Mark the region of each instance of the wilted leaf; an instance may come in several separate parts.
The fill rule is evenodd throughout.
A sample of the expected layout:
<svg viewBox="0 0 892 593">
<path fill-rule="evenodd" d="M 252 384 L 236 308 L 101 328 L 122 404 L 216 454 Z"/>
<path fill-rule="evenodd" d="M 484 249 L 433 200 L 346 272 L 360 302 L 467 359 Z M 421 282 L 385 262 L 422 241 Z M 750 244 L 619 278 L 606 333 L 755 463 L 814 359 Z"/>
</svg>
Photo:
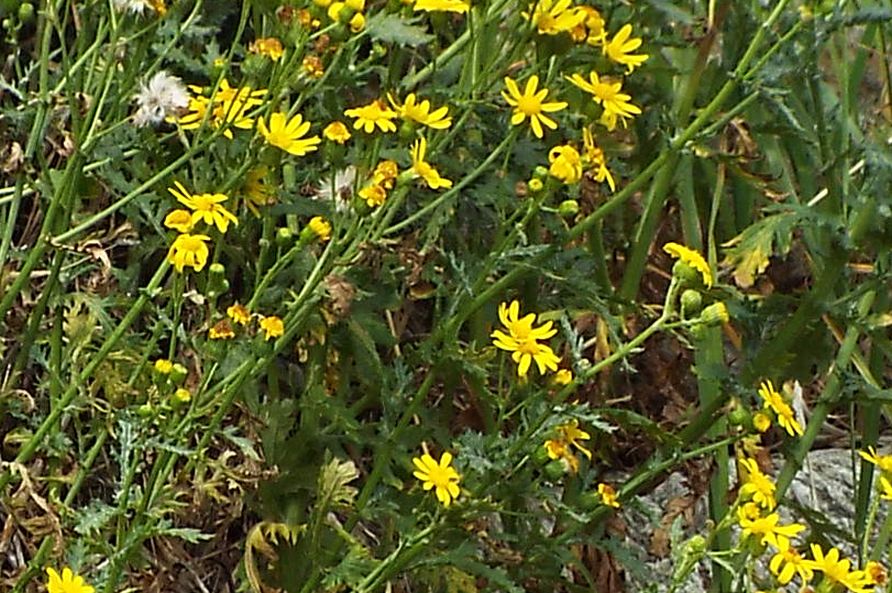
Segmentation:
<svg viewBox="0 0 892 593">
<path fill-rule="evenodd" d="M 315 512 L 322 513 L 335 506 L 351 506 L 357 493 L 357 488 L 347 485 L 358 478 L 359 474 L 355 465 L 351 460 L 343 461 L 334 459 L 322 467 L 318 481 L 318 503 Z"/>
<path fill-rule="evenodd" d="M 779 254 L 786 254 L 789 250 L 791 243 L 792 226 L 800 219 L 796 213 L 786 212 L 766 217 L 749 227 L 739 235 L 722 246 L 731 248 L 726 252 L 722 265 L 732 267 L 735 283 L 742 288 L 749 288 L 754 284 L 755 278 L 766 270 L 770 262 L 769 258 L 773 255 L 776 242 Z"/>
</svg>

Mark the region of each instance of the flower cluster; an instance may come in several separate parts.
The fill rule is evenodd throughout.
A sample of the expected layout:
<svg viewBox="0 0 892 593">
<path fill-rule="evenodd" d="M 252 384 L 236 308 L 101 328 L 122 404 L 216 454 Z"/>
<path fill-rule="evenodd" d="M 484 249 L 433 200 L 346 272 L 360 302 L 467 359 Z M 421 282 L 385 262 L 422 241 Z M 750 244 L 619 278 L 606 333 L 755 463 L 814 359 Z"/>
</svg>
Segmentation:
<svg viewBox="0 0 892 593">
<path fill-rule="evenodd" d="M 177 180 L 172 188 L 167 189 L 181 204 L 187 206 L 189 210 L 175 209 L 165 217 L 164 225 L 180 233 L 169 248 L 167 259 L 175 267 L 178 272 L 182 273 L 185 267 L 190 267 L 200 272 L 206 264 L 209 256 L 208 242 L 211 238 L 204 234 L 192 234 L 194 226 L 199 223 L 216 227 L 222 235 L 226 233 L 230 223 L 238 224 L 237 218 L 221 204 L 229 199 L 226 195 L 219 193 L 192 194 Z"/>
<path fill-rule="evenodd" d="M 784 398 L 781 394 L 776 391 L 771 381 L 765 381 L 761 384 L 758 392 L 763 401 L 763 405 L 762 414 L 766 416 L 773 415 L 776 420 L 778 425 L 782 428 L 791 436 L 802 436 L 804 432 L 802 427 L 796 418 L 792 407 Z"/>
<path fill-rule="evenodd" d="M 247 130 L 254 128 L 254 119 L 249 115 L 254 109 L 263 104 L 263 97 L 267 94 L 267 89 L 253 89 L 249 86 L 232 87 L 228 80 L 224 78 L 217 89 L 190 85 L 189 89 L 195 94 L 189 98 L 187 112 L 182 115 L 169 117 L 168 121 L 175 123 L 183 130 L 199 129 L 207 118 L 213 129 L 222 128 L 225 138 L 233 139 L 232 128 Z"/>
<path fill-rule="evenodd" d="M 282 319 L 276 316 L 266 316 L 258 314 L 253 314 L 243 305 L 237 302 L 226 308 L 226 317 L 216 322 L 208 331 L 208 338 L 212 340 L 228 340 L 236 337 L 236 327 L 241 326 L 246 330 L 250 330 L 250 322 L 257 319 L 259 331 L 263 331 L 265 341 L 276 338 L 284 334 L 284 323 Z"/>
<path fill-rule="evenodd" d="M 367 184 L 358 192 L 360 197 L 364 200 L 369 207 L 374 208 L 383 205 L 387 196 L 387 192 L 393 188 L 398 175 L 398 167 L 395 161 L 389 160 L 379 161 L 372 173 L 371 178 Z"/>
<path fill-rule="evenodd" d="M 365 0 L 347 0 L 343 1 L 325 0 L 313 0 L 313 5 L 311 6 L 310 13 L 314 22 L 319 23 L 320 11 L 324 11 L 324 16 L 332 23 L 337 23 L 349 27 L 350 31 L 354 33 L 359 33 L 365 28 L 366 20 L 363 12 L 365 9 Z"/>
<path fill-rule="evenodd" d="M 534 328 L 537 316 L 532 313 L 520 318 L 520 303 L 515 300 L 509 304 L 502 302 L 499 307 L 499 317 L 506 331 L 496 330 L 492 332 L 493 344 L 498 348 L 512 353 L 512 359 L 518 365 L 517 370 L 518 376 L 525 377 L 532 363 L 536 363 L 539 373 L 543 375 L 548 371 L 557 372 L 560 359 L 548 345 L 541 342 L 554 336 L 557 332 L 551 321 Z"/>
<path fill-rule="evenodd" d="M 568 422 L 559 425 L 554 428 L 554 437 L 545 441 L 544 446 L 549 458 L 553 460 L 559 460 L 564 463 L 567 469 L 573 473 L 577 473 L 579 466 L 579 461 L 572 449 L 576 449 L 591 460 L 591 453 L 580 441 L 589 440 L 591 437 L 589 433 L 579 428 L 578 420 L 573 419 Z"/>
</svg>

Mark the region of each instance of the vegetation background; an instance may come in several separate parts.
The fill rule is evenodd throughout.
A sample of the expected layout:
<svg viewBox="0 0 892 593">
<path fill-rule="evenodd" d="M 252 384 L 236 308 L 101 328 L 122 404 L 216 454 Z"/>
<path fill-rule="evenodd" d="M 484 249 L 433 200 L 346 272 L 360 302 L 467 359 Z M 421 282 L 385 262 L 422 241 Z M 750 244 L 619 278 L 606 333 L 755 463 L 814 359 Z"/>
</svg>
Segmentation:
<svg viewBox="0 0 892 593">
<path fill-rule="evenodd" d="M 880 432 L 889 425 L 892 82 L 886 40 L 892 9 L 887 1 L 779 0 L 0 0 L 0 591 L 622 591 L 644 561 L 622 536 L 622 511 L 673 471 L 683 471 L 693 491 L 708 497 L 711 522 L 700 538 L 680 541 L 680 522 L 672 530 L 673 577 L 653 577 L 653 591 L 678 586 L 698 566 L 710 572 L 713 591 L 793 590 L 811 580 L 817 590 L 881 590 L 882 574 L 868 560 L 887 564 L 890 523 L 879 519 L 890 458 L 856 452 L 882 446 Z M 853 500 L 854 531 L 831 530 L 817 513 L 793 506 L 783 496 L 811 449 L 842 446 L 860 471 Z M 792 539 L 737 514 L 763 492 L 806 530 L 794 547 L 808 555 L 809 545 L 838 546 L 852 563 L 836 573 L 814 550 L 794 582 L 754 561 L 784 552 Z M 410 93 L 431 103 L 417 113 L 408 108 Z M 732 477 L 730 460 L 759 462 Z M 767 379 L 779 400 L 757 393 Z"/>
</svg>

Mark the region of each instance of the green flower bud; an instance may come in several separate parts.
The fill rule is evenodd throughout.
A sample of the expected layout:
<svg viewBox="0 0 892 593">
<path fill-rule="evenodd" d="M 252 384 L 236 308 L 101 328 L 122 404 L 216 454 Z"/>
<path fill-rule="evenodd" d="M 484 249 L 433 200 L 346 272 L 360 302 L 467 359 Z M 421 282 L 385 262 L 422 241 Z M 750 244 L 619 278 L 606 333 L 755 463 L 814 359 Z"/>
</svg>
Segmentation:
<svg viewBox="0 0 892 593">
<path fill-rule="evenodd" d="M 170 373 L 170 377 L 171 381 L 175 384 L 180 384 L 184 381 L 188 374 L 188 370 L 183 365 L 179 363 L 175 363 L 172 368 Z"/>
<path fill-rule="evenodd" d="M 685 318 L 690 318 L 698 314 L 702 307 L 702 295 L 697 290 L 687 289 L 683 291 L 681 298 L 681 306 L 682 316 Z"/>
<path fill-rule="evenodd" d="M 226 271 L 225 266 L 219 263 L 214 263 L 209 266 L 209 279 L 207 287 L 207 296 L 210 298 L 214 298 L 229 291 L 229 282 L 225 277 Z"/>
<path fill-rule="evenodd" d="M 294 233 L 290 228 L 286 227 L 281 227 L 276 230 L 276 242 L 279 246 L 284 248 L 289 246 L 293 243 L 294 237 Z"/>
<path fill-rule="evenodd" d="M 579 500 L 580 507 L 584 510 L 589 511 L 601 506 L 601 497 L 597 491 L 586 491 L 580 495 Z"/>
<path fill-rule="evenodd" d="M 552 481 L 558 481 L 563 477 L 566 471 L 565 464 L 560 460 L 553 460 L 545 465 L 544 472 L 547 478 Z"/>
<path fill-rule="evenodd" d="M 549 459 L 547 451 L 544 445 L 536 448 L 533 453 L 532 457 L 535 462 L 539 465 L 544 465 L 548 463 Z"/>
<path fill-rule="evenodd" d="M 154 410 L 151 404 L 147 402 L 137 407 L 137 414 L 142 418 L 151 418 L 154 414 Z"/>
<path fill-rule="evenodd" d="M 728 422 L 733 426 L 748 427 L 752 425 L 752 419 L 748 410 L 742 406 L 739 401 L 735 399 L 730 410 L 727 415 Z"/>
<path fill-rule="evenodd" d="M 701 321 L 708 326 L 717 326 L 728 322 L 730 318 L 726 307 L 723 302 L 718 302 L 710 305 L 704 309 L 701 315 Z"/>
<path fill-rule="evenodd" d="M 18 17 L 20 22 L 25 23 L 30 23 L 34 18 L 35 10 L 33 4 L 30 2 L 24 2 L 19 6 L 18 13 Z"/>
<path fill-rule="evenodd" d="M 400 126 L 398 132 L 398 136 L 401 141 L 405 143 L 410 143 L 415 140 L 416 134 L 416 127 L 415 122 L 411 121 L 404 121 Z"/>
<path fill-rule="evenodd" d="M 700 286 L 702 283 L 702 275 L 695 269 L 682 260 L 677 260 L 672 268 L 673 276 L 677 278 L 684 286 Z"/>
<path fill-rule="evenodd" d="M 577 200 L 569 199 L 561 202 L 558 209 L 560 215 L 565 218 L 570 218 L 576 215 L 579 211 L 579 204 Z"/>
</svg>

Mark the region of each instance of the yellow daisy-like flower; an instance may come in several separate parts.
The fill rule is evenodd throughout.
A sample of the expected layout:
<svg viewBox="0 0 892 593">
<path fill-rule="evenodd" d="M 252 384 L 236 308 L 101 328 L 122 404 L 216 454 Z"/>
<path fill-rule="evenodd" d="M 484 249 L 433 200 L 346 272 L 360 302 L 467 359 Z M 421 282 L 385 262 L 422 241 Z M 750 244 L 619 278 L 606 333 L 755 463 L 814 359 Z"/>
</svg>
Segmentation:
<svg viewBox="0 0 892 593">
<path fill-rule="evenodd" d="M 591 459 L 591 452 L 579 441 L 590 440 L 591 435 L 583 430 L 579 429 L 579 425 L 578 420 L 573 419 L 568 422 L 560 425 L 556 427 L 556 431 L 560 439 L 581 452 L 589 459 Z"/>
<path fill-rule="evenodd" d="M 864 570 L 867 576 L 870 580 L 871 584 L 881 586 L 885 586 L 888 582 L 888 571 L 882 563 L 872 560 L 867 562 Z"/>
<path fill-rule="evenodd" d="M 160 374 L 169 375 L 173 369 L 173 364 L 171 360 L 165 359 L 157 359 L 154 363 L 154 370 Z"/>
<path fill-rule="evenodd" d="M 396 162 L 392 160 L 385 160 L 379 162 L 375 167 L 372 178 L 374 183 L 380 185 L 386 189 L 392 189 L 393 186 L 398 175 L 398 166 Z"/>
<path fill-rule="evenodd" d="M 343 144 L 351 138 L 351 135 L 346 125 L 339 121 L 333 121 L 324 128 L 323 132 L 323 136 L 327 139 L 338 144 Z"/>
<path fill-rule="evenodd" d="M 778 582 L 782 585 L 788 584 L 792 579 L 794 574 L 798 574 L 804 585 L 810 581 L 814 575 L 813 571 L 808 562 L 802 555 L 787 542 L 785 542 L 783 547 L 773 556 L 769 564 L 769 568 L 773 574 L 777 575 Z"/>
<path fill-rule="evenodd" d="M 226 312 L 228 317 L 238 324 L 246 327 L 250 321 L 251 317 L 250 313 L 246 307 L 237 302 L 227 308 Z"/>
<path fill-rule="evenodd" d="M 196 272 L 200 272 L 206 264 L 209 256 L 209 251 L 206 241 L 210 241 L 210 237 L 203 235 L 183 233 L 178 236 L 171 245 L 167 257 L 167 261 L 174 265 L 177 271 L 182 273 L 185 266 L 192 267 Z"/>
<path fill-rule="evenodd" d="M 326 242 L 330 239 L 332 228 L 330 223 L 320 216 L 312 217 L 307 226 L 320 241 L 321 242 Z"/>
<path fill-rule="evenodd" d="M 265 341 L 282 336 L 284 333 L 284 324 L 281 318 L 274 316 L 261 316 L 259 324 L 261 329 L 265 332 Z"/>
<path fill-rule="evenodd" d="M 532 15 L 528 12 L 522 12 L 522 16 L 533 23 L 540 34 L 554 35 L 571 31 L 586 20 L 587 14 L 573 5 L 572 0 L 536 0 L 529 8 L 534 8 Z"/>
<path fill-rule="evenodd" d="M 704 285 L 708 288 L 712 288 L 713 280 L 709 266 L 703 257 L 696 251 L 681 245 L 670 241 L 663 246 L 664 251 L 674 258 L 679 260 L 699 272 L 702 277 Z"/>
<path fill-rule="evenodd" d="M 559 439 L 550 439 L 545 441 L 544 446 L 548 457 L 553 460 L 563 460 L 570 472 L 574 474 L 578 472 L 579 466 L 579 461 L 570 448 L 569 444 Z"/>
<path fill-rule="evenodd" d="M 627 66 L 627 73 L 632 73 L 634 69 L 644 63 L 650 57 L 645 54 L 633 54 L 631 53 L 640 47 L 643 41 L 639 38 L 631 38 L 632 28 L 631 24 L 626 24 L 616 33 L 613 39 L 603 44 L 603 52 L 611 61 Z"/>
<path fill-rule="evenodd" d="M 548 159 L 550 163 L 549 174 L 567 184 L 571 185 L 579 182 L 582 176 L 582 162 L 579 152 L 572 146 L 568 144 L 554 147 L 550 150 Z"/>
<path fill-rule="evenodd" d="M 777 505 L 775 497 L 776 488 L 774 483 L 761 471 L 756 460 L 749 458 L 740 458 L 738 461 L 738 468 L 742 469 L 741 478 L 744 483 L 739 493 L 742 498 L 751 500 L 756 504 L 762 508 L 769 511 L 773 510 Z"/>
<path fill-rule="evenodd" d="M 544 344 L 540 344 L 538 340 L 547 340 L 556 334 L 557 330 L 552 327 L 553 323 L 549 321 L 539 327 L 533 328 L 537 316 L 532 313 L 520 318 L 520 304 L 515 300 L 511 304 L 501 303 L 499 309 L 499 318 L 507 330 L 507 334 L 499 330 L 492 331 L 491 337 L 495 339 L 493 343 L 497 348 L 512 352 L 512 358 L 518 365 L 518 376 L 525 377 L 532 362 L 536 362 L 540 374 L 545 374 L 546 370 L 557 371 L 560 359 L 556 356 L 550 347 Z"/>
<path fill-rule="evenodd" d="M 777 419 L 778 424 L 791 436 L 802 436 L 804 432 L 802 427 L 796 419 L 793 409 L 775 389 L 771 381 L 763 381 L 758 392 L 764 402 L 764 409 L 771 409 L 774 413 Z"/>
<path fill-rule="evenodd" d="M 230 222 L 238 225 L 238 219 L 221 204 L 229 198 L 225 195 L 220 193 L 210 194 L 190 194 L 180 182 L 174 181 L 175 188 L 168 188 L 168 190 L 178 201 L 192 210 L 191 218 L 193 225 L 200 220 L 209 225 L 215 225 L 221 233 L 226 233 Z"/>
<path fill-rule="evenodd" d="M 228 320 L 226 319 L 222 319 L 209 329 L 208 334 L 209 339 L 214 340 L 220 340 L 231 339 L 235 337 L 235 334 Z"/>
<path fill-rule="evenodd" d="M 470 0 L 416 0 L 413 9 L 415 11 L 424 11 L 428 12 L 437 11 L 441 11 L 461 13 L 466 13 L 470 7 Z"/>
<path fill-rule="evenodd" d="M 538 139 L 543 137 L 543 125 L 553 130 L 557 128 L 557 124 L 553 119 L 543 114 L 557 112 L 567 107 L 567 102 L 543 102 L 549 92 L 545 87 L 538 91 L 539 76 L 533 75 L 527 82 L 522 94 L 516 82 L 508 76 L 504 80 L 508 92 L 502 91 L 502 95 L 506 102 L 514 109 L 511 121 L 512 125 L 518 125 L 528 118 L 534 134 Z"/>
<path fill-rule="evenodd" d="M 769 429 L 771 425 L 771 421 L 770 417 L 766 414 L 762 412 L 756 412 L 753 416 L 753 425 L 758 432 L 764 433 Z"/>
<path fill-rule="evenodd" d="M 278 61 L 284 56 L 284 49 L 281 41 L 273 37 L 257 39 L 250 43 L 249 48 L 249 52 L 254 54 L 263 55 L 269 58 L 273 61 Z"/>
<path fill-rule="evenodd" d="M 410 93 L 406 98 L 405 102 L 401 105 L 395 100 L 392 94 L 388 94 L 388 100 L 401 118 L 419 123 L 431 128 L 440 130 L 450 128 L 452 121 L 451 117 L 447 117 L 448 107 L 444 106 L 431 111 L 431 104 L 429 100 L 423 100 L 418 104 L 415 93 Z"/>
<path fill-rule="evenodd" d="M 177 209 L 170 212 L 164 219 L 164 224 L 167 228 L 171 228 L 183 233 L 187 233 L 191 231 L 193 226 L 192 213 L 188 211 L 180 209 Z"/>
<path fill-rule="evenodd" d="M 452 181 L 441 177 L 436 169 L 424 160 L 427 146 L 426 140 L 422 137 L 413 144 L 412 151 L 412 171 L 426 182 L 431 189 L 449 188 L 453 185 Z"/>
<path fill-rule="evenodd" d="M 610 485 L 603 483 L 599 483 L 597 487 L 597 492 L 600 497 L 602 504 L 614 508 L 620 508 L 620 504 L 616 490 Z"/>
<path fill-rule="evenodd" d="M 276 196 L 274 188 L 264 181 L 269 171 L 266 166 L 258 166 L 251 169 L 246 173 L 244 185 L 242 187 L 242 192 L 246 200 L 246 205 L 253 214 L 259 218 L 260 212 L 258 208 L 272 205 L 276 203 Z"/>
<path fill-rule="evenodd" d="M 607 182 L 612 192 L 615 191 L 615 183 L 614 179 L 606 165 L 606 159 L 603 150 L 595 144 L 593 132 L 588 128 L 583 128 L 583 135 L 584 154 L 583 159 L 585 163 L 594 173 L 595 180 L 599 182 Z"/>
<path fill-rule="evenodd" d="M 345 116 L 357 119 L 353 125 L 355 129 L 361 129 L 366 133 L 370 134 L 375 131 L 376 125 L 382 132 L 396 132 L 396 125 L 392 120 L 397 117 L 397 113 L 391 110 L 382 100 L 378 99 L 364 106 L 346 110 Z"/>
<path fill-rule="evenodd" d="M 868 447 L 868 452 L 859 451 L 859 455 L 865 460 L 875 465 L 883 472 L 892 475 L 892 455 L 879 455 L 874 447 Z"/>
<path fill-rule="evenodd" d="M 358 193 L 361 198 L 366 201 L 367 205 L 374 208 L 383 205 L 387 196 L 386 189 L 380 185 L 374 183 L 361 188 Z"/>
<path fill-rule="evenodd" d="M 564 386 L 570 384 L 574 379 L 572 371 L 568 369 L 561 369 L 556 372 L 554 378 L 554 382 L 559 385 Z"/>
<path fill-rule="evenodd" d="M 429 490 L 434 489 L 437 497 L 444 507 L 448 507 L 460 494 L 459 486 L 460 476 L 451 465 L 453 458 L 452 454 L 447 451 L 442 453 L 439 464 L 426 450 L 422 456 L 413 458 L 412 462 L 417 469 L 412 474 L 422 482 L 423 490 Z"/>
<path fill-rule="evenodd" d="M 833 546 L 826 554 L 818 544 L 811 544 L 811 550 L 815 560 L 807 561 L 808 566 L 815 571 L 821 572 L 825 578 L 844 587 L 854 593 L 868 593 L 872 584 L 864 570 L 851 570 L 851 562 L 848 558 L 840 559 L 840 551 Z"/>
<path fill-rule="evenodd" d="M 622 82 L 602 82 L 597 72 L 591 70 L 588 81 L 578 74 L 574 74 L 567 78 L 571 83 L 592 95 L 594 101 L 602 106 L 604 110 L 600 121 L 611 131 L 615 129 L 617 118 L 621 119 L 625 127 L 627 118 L 631 118 L 641 113 L 641 109 L 630 102 L 631 96 L 622 92 Z"/>
<path fill-rule="evenodd" d="M 95 589 L 86 583 L 83 577 L 76 574 L 68 567 L 63 568 L 61 576 L 57 571 L 52 568 L 47 567 L 46 570 L 48 576 L 47 587 L 48 593 L 94 593 Z"/>
<path fill-rule="evenodd" d="M 892 501 L 892 482 L 885 476 L 880 476 L 881 499 Z"/>
<path fill-rule="evenodd" d="M 789 545 L 789 540 L 805 529 L 803 525 L 795 523 L 787 525 L 780 525 L 780 516 L 776 513 L 771 513 L 763 517 L 758 514 L 758 510 L 754 512 L 751 507 L 755 503 L 748 503 L 738 509 L 738 521 L 744 537 L 752 535 L 759 537 L 762 544 L 770 544 L 779 550 Z"/>
<path fill-rule="evenodd" d="M 305 122 L 300 114 L 296 114 L 289 121 L 287 114 L 279 112 L 270 115 L 270 121 L 268 127 L 264 119 L 259 119 L 258 128 L 268 144 L 275 146 L 295 156 L 303 156 L 310 152 L 317 150 L 321 140 L 318 136 L 304 137 L 310 128 L 310 122 Z"/>
<path fill-rule="evenodd" d="M 172 396 L 174 401 L 174 405 L 180 405 L 189 403 L 191 400 L 191 395 L 190 391 L 184 388 L 177 388 Z"/>
</svg>

